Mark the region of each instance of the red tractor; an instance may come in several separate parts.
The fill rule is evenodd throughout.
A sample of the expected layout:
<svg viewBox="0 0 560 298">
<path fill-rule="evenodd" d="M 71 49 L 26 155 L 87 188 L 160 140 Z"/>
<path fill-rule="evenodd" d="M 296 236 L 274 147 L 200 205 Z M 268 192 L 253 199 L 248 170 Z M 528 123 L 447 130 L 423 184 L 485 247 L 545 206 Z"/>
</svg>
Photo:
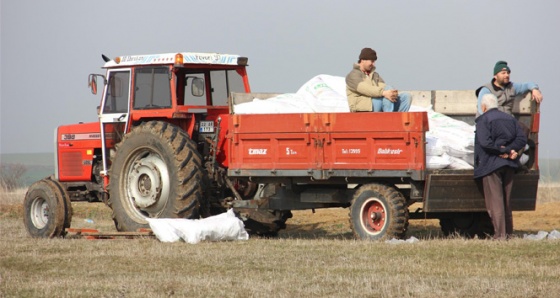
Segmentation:
<svg viewBox="0 0 560 298">
<path fill-rule="evenodd" d="M 101 103 L 97 111 L 99 122 L 59 126 L 56 133 L 55 174 L 30 186 L 24 202 L 24 221 L 29 234 L 35 237 L 55 237 L 64 235 L 71 222 L 73 201 L 103 202 L 110 207 L 117 231 L 132 231 L 147 227 L 146 217 L 161 218 L 197 218 L 226 210 L 225 202 L 217 203 L 216 198 L 230 197 L 233 190 L 245 197 L 255 194 L 256 184 L 229 180 L 221 169 L 228 166 L 222 150 L 225 131 L 219 129 L 220 120 L 229 114 L 228 95 L 232 92 L 251 92 L 246 72 L 247 58 L 234 55 L 211 53 L 183 53 L 123 56 L 110 59 L 104 56 L 106 75 L 92 74 L 87 78 L 93 94 L 97 94 L 98 85 L 101 81 L 102 94 Z"/>
</svg>

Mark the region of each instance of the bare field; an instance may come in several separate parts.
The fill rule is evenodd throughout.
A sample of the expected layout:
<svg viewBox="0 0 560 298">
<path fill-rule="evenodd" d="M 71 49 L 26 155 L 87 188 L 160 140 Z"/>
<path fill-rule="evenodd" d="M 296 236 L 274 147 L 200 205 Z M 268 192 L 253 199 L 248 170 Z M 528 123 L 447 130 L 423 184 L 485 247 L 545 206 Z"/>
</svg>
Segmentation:
<svg viewBox="0 0 560 298">
<path fill-rule="evenodd" d="M 151 238 L 125 240 L 37 239 L 28 238 L 24 228 L 19 200 L 24 196 L 22 192 L 19 199 L 0 197 L 0 297 L 480 297 L 556 297 L 560 289 L 560 259 L 558 255 L 559 240 L 530 241 L 522 239 L 523 234 L 560 229 L 560 198 L 540 203 L 535 212 L 516 212 L 514 216 L 515 232 L 519 237 L 506 242 L 442 237 L 437 220 L 411 220 L 408 236 L 414 236 L 422 240 L 414 244 L 357 241 L 353 239 L 348 220 L 348 209 L 326 209 L 294 211 L 294 217 L 288 221 L 288 228 L 275 239 L 252 238 L 248 241 L 190 244 L 180 243 L 161 243 Z M 73 203 L 74 211 L 72 227 L 96 228 L 102 231 L 114 231 L 109 208 L 100 203 Z"/>
</svg>

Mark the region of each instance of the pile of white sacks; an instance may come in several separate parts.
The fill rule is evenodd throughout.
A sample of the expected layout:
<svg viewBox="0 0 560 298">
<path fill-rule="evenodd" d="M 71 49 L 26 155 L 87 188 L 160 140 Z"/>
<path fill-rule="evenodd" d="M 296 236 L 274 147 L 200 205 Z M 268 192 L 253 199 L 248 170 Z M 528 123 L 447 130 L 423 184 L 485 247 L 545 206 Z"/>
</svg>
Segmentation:
<svg viewBox="0 0 560 298">
<path fill-rule="evenodd" d="M 232 208 L 226 212 L 206 218 L 200 219 L 166 218 L 146 218 L 152 231 L 160 242 L 175 242 L 182 241 L 192 244 L 196 244 L 202 241 L 225 241 L 248 240 L 249 236 L 242 221 L 237 218 Z"/>
<path fill-rule="evenodd" d="M 265 100 L 255 99 L 251 102 L 234 105 L 234 113 L 239 114 L 304 113 L 324 113 L 349 112 L 346 91 L 345 78 L 327 75 L 318 75 L 307 82 L 295 93 L 283 94 Z M 475 127 L 466 123 L 435 112 L 431 107 L 426 108 L 412 105 L 410 111 L 427 111 L 430 130 L 427 134 L 426 157 L 427 169 L 472 169 L 474 160 L 474 135 Z"/>
</svg>

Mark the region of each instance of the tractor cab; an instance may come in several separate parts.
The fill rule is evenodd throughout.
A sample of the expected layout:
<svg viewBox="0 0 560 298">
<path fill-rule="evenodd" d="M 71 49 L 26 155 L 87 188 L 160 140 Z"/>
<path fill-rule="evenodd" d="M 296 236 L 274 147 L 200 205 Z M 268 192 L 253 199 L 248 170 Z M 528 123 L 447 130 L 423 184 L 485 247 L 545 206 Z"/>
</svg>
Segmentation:
<svg viewBox="0 0 560 298">
<path fill-rule="evenodd" d="M 101 124 L 102 152 L 104 164 L 102 175 L 107 176 L 109 153 L 133 127 L 147 121 L 156 120 L 172 123 L 180 127 L 194 139 L 199 139 L 201 147 L 205 147 L 204 140 L 207 136 L 198 136 L 199 133 L 207 134 L 216 132 L 214 123 L 221 115 L 228 114 L 228 98 L 231 92 L 248 93 L 250 89 L 246 71 L 247 58 L 234 55 L 211 53 L 185 53 L 121 56 L 111 59 L 103 56 L 106 62 L 104 66 L 107 70 L 106 76 L 91 73 L 88 80 L 92 93 L 96 94 L 98 89 L 98 78 L 104 81 L 102 100 L 97 112 Z"/>
</svg>

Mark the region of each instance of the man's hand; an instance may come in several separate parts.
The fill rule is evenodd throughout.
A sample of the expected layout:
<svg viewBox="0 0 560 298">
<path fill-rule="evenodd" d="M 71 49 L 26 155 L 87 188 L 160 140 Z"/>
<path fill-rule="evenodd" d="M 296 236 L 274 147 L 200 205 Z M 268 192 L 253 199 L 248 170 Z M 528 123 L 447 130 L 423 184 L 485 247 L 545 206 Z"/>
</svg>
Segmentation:
<svg viewBox="0 0 560 298">
<path fill-rule="evenodd" d="M 511 150 L 509 156 L 510 159 L 515 160 L 518 156 L 518 152 L 514 150 Z"/>
<path fill-rule="evenodd" d="M 396 102 L 397 100 L 398 94 L 398 90 L 392 89 L 394 90 L 387 90 L 383 91 L 383 97 L 388 99 L 388 100 L 392 102 Z"/>
<path fill-rule="evenodd" d="M 507 153 L 500 154 L 499 157 L 504 159 L 508 159 L 508 158 L 513 160 L 517 159 L 518 155 L 518 152 L 512 149 L 509 154 Z M 502 147 L 503 149 L 503 146 Z"/>
<path fill-rule="evenodd" d="M 543 99 L 542 93 L 541 93 L 539 89 L 533 89 L 531 92 L 532 95 L 531 98 L 533 100 L 537 103 L 541 103 Z"/>
</svg>

